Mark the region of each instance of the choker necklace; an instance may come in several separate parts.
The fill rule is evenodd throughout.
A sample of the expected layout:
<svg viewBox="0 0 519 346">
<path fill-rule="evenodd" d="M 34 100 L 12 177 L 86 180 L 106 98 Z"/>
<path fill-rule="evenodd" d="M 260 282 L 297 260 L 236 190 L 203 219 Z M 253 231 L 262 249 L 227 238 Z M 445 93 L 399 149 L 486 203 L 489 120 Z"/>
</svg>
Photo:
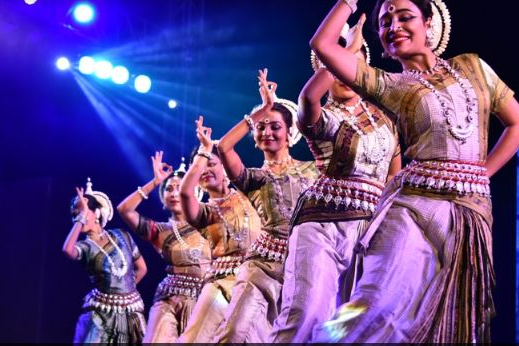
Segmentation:
<svg viewBox="0 0 519 346">
<path fill-rule="evenodd" d="M 466 104 L 467 115 L 465 118 L 465 125 L 456 124 L 455 118 L 453 112 L 448 109 L 446 101 L 441 99 L 439 91 L 428 81 L 422 76 L 423 72 L 416 70 L 406 70 L 402 73 L 413 78 L 414 78 L 431 91 L 438 101 L 441 108 L 441 112 L 444 117 L 450 133 L 455 139 L 462 142 L 462 145 L 471 136 L 475 128 L 473 120 L 477 118 L 477 104 L 470 95 L 470 90 L 472 86 L 462 81 L 459 73 L 451 67 L 449 63 L 443 59 L 437 57 L 437 62 L 436 66 L 442 67 L 451 74 L 456 81 L 461 87 Z"/>
<path fill-rule="evenodd" d="M 223 197 L 219 198 L 210 198 L 208 205 L 215 209 L 216 212 L 222 222 L 226 232 L 230 235 L 232 239 L 238 242 L 242 241 L 245 237 L 250 228 L 249 219 L 249 213 L 245 202 L 241 194 L 236 191 L 235 189 L 231 189 L 229 194 Z M 243 227 L 239 230 L 234 230 L 228 223 L 221 210 L 220 205 L 230 198 L 235 195 L 236 195 L 240 202 L 244 214 L 243 221 L 244 219 Z"/>
<path fill-rule="evenodd" d="M 362 99 L 359 97 L 358 101 L 352 106 L 346 106 L 346 104 L 337 101 L 332 98 L 330 98 L 325 106 L 328 106 L 333 112 L 338 113 L 342 113 L 342 110 L 346 110 L 350 115 L 353 115 L 355 111 L 361 103 Z"/>
<path fill-rule="evenodd" d="M 292 158 L 289 154 L 288 156 L 282 159 L 278 160 L 264 160 L 264 164 L 267 166 L 281 165 L 289 162 L 293 159 Z"/>
<path fill-rule="evenodd" d="M 195 248 L 191 248 L 185 241 L 181 236 L 178 229 L 177 223 L 174 219 L 170 218 L 169 223 L 171 224 L 174 234 L 176 238 L 180 244 L 182 249 L 184 250 L 188 249 L 188 255 L 191 260 L 195 262 L 199 261 L 202 255 L 202 250 L 205 244 L 205 239 L 202 237 L 200 237 L 200 241 L 199 246 Z"/>
<path fill-rule="evenodd" d="M 405 68 L 404 73 L 409 74 L 422 74 L 431 75 L 439 71 L 440 67 L 442 66 L 441 63 L 442 58 L 437 57 L 436 63 L 435 64 L 432 68 L 422 71 L 415 69 L 406 69 Z"/>
<path fill-rule="evenodd" d="M 114 262 L 107 252 L 88 235 L 86 239 L 96 246 L 104 255 L 107 259 L 109 263 L 110 268 L 110 272 L 116 277 L 120 279 L 127 273 L 128 267 L 124 254 L 117 244 L 109 235 L 104 229 L 101 234 L 99 239 L 103 239 L 105 235 L 113 246 L 120 257 L 122 265 L 121 268 L 117 268 Z"/>
</svg>

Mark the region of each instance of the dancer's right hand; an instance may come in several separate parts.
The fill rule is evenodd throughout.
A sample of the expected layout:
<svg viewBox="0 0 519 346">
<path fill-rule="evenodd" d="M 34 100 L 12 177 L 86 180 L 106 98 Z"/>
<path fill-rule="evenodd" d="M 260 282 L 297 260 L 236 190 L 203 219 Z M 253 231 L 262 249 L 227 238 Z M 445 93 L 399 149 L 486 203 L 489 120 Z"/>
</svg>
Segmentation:
<svg viewBox="0 0 519 346">
<path fill-rule="evenodd" d="M 352 27 L 349 30 L 346 38 L 347 44 L 346 48 L 352 53 L 356 53 L 360 51 L 363 45 L 364 41 L 362 30 L 363 30 L 363 26 L 366 20 L 366 15 L 363 13 L 360 17 L 357 23 Z"/>
<path fill-rule="evenodd" d="M 156 186 L 163 182 L 173 171 L 173 167 L 163 162 L 162 163 L 163 151 L 157 151 L 154 156 L 151 157 L 154 175 L 154 183 Z"/>
<path fill-rule="evenodd" d="M 267 79 L 268 70 L 266 68 L 259 71 L 258 77 L 259 83 L 260 88 L 259 89 L 262 100 L 262 104 L 264 109 L 269 110 L 271 109 L 275 101 L 276 97 L 275 93 L 277 88 L 277 83 L 269 81 Z"/>
</svg>

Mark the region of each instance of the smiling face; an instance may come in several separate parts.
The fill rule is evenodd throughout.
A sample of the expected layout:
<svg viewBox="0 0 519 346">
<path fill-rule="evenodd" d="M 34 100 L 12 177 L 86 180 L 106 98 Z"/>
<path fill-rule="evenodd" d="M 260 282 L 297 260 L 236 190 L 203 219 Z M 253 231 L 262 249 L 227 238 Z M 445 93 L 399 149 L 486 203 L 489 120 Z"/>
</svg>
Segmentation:
<svg viewBox="0 0 519 346">
<path fill-rule="evenodd" d="M 223 166 L 218 156 L 212 153 L 211 158 L 208 162 L 206 167 L 200 178 L 199 185 L 204 189 L 210 191 L 219 191 L 219 190 L 224 182 L 225 175 Z"/>
<path fill-rule="evenodd" d="M 166 209 L 170 211 L 174 214 L 182 213 L 179 194 L 180 190 L 181 178 L 177 176 L 170 177 L 165 183 L 165 187 L 163 193 L 163 203 Z"/>
<path fill-rule="evenodd" d="M 256 123 L 254 131 L 254 139 L 259 149 L 265 152 L 274 153 L 288 147 L 288 131 L 287 126 L 280 112 L 276 111 L 269 111 L 260 121 Z"/>
<path fill-rule="evenodd" d="M 380 40 L 385 51 L 398 58 L 408 58 L 416 54 L 423 53 L 430 49 L 426 45 L 426 33 L 430 23 L 430 19 L 425 19 L 419 7 L 409 0 L 392 0 L 390 1 L 385 1 L 380 8 L 378 19 L 378 32 Z"/>
</svg>

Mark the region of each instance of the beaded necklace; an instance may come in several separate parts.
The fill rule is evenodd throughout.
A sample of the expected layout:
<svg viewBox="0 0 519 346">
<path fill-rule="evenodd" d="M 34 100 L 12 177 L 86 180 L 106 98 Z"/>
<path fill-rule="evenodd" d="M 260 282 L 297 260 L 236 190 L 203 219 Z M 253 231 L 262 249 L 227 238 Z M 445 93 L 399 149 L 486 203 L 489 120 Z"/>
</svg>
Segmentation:
<svg viewBox="0 0 519 346">
<path fill-rule="evenodd" d="M 431 91 L 438 101 L 441 107 L 442 111 L 441 111 L 447 125 L 449 133 L 457 140 L 462 142 L 462 145 L 471 136 L 475 129 L 475 126 L 473 122 L 477 115 L 476 113 L 477 105 L 474 99 L 470 97 L 470 90 L 473 87 L 463 82 L 459 73 L 451 67 L 449 63 L 443 59 L 437 57 L 436 65 L 431 69 L 423 72 L 416 70 L 408 69 L 403 71 L 403 74 L 414 78 Z M 456 122 L 452 112 L 447 108 L 447 102 L 441 99 L 439 91 L 427 80 L 422 75 L 423 73 L 428 74 L 438 73 L 439 67 L 443 67 L 446 71 L 452 75 L 461 88 L 463 93 L 467 107 L 467 114 L 464 125 L 456 124 Z"/>
<path fill-rule="evenodd" d="M 360 98 L 354 106 L 346 106 L 336 101 L 328 102 L 326 106 L 330 108 L 331 111 L 338 115 L 342 115 L 347 124 L 361 137 L 361 141 L 363 148 L 363 155 L 367 163 L 373 164 L 377 164 L 383 160 L 387 155 L 390 143 L 388 138 L 379 127 L 373 117 L 373 115 L 368 107 L 363 100 Z M 366 114 L 369 121 L 374 130 L 372 134 L 365 133 L 362 129 L 357 126 L 358 118 L 355 114 L 355 109 L 360 105 Z M 348 112 L 349 116 L 345 116 L 343 109 Z"/>
<path fill-rule="evenodd" d="M 240 242 L 244 240 L 250 228 L 249 219 L 249 214 L 246 203 L 241 195 L 235 189 L 231 189 L 227 196 L 220 198 L 209 198 L 209 202 L 208 205 L 215 209 L 218 216 L 222 222 L 227 234 L 229 234 L 234 241 Z M 241 204 L 244 215 L 244 224 L 242 229 L 238 230 L 234 230 L 228 223 L 221 210 L 220 205 L 224 202 L 229 199 L 235 195 L 236 195 Z"/>
<path fill-rule="evenodd" d="M 116 243 L 109 235 L 106 230 L 102 230 L 100 238 L 102 239 L 103 236 L 106 236 L 111 244 L 113 245 L 116 251 L 121 258 L 122 266 L 121 268 L 117 268 L 113 260 L 103 248 L 93 240 L 92 240 L 90 236 L 87 236 L 87 240 L 96 246 L 104 255 L 107 259 L 109 263 L 110 268 L 110 272 L 116 277 L 120 279 L 127 273 L 128 267 L 124 254 Z"/>
<path fill-rule="evenodd" d="M 194 248 L 190 247 L 181 236 L 178 229 L 177 222 L 171 218 L 169 222 L 171 225 L 175 236 L 181 246 L 182 249 L 188 251 L 188 255 L 191 260 L 195 262 L 199 261 L 202 254 L 202 250 L 205 244 L 205 239 L 202 237 L 200 237 L 200 242 L 198 247 Z"/>
</svg>

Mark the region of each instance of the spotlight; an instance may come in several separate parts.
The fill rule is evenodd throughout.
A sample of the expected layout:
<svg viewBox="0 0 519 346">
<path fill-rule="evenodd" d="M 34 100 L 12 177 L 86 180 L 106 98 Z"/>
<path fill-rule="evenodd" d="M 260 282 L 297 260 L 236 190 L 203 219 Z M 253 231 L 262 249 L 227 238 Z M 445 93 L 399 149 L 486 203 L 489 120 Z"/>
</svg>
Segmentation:
<svg viewBox="0 0 519 346">
<path fill-rule="evenodd" d="M 90 22 L 94 19 L 95 15 L 94 9 L 93 6 L 87 3 L 80 3 L 74 7 L 73 14 L 74 17 L 77 22 L 84 24 L 86 24 Z"/>
<path fill-rule="evenodd" d="M 98 78 L 103 79 L 107 79 L 111 77 L 112 71 L 113 68 L 111 63 L 110 62 L 105 60 L 100 60 L 102 61 L 97 61 L 95 64 L 95 74 Z"/>
<path fill-rule="evenodd" d="M 142 93 L 147 93 L 151 88 L 151 80 L 148 76 L 144 75 L 139 75 L 135 78 L 134 82 L 134 86 L 137 92 Z"/>
<path fill-rule="evenodd" d="M 31 5 L 35 4 L 37 0 L 24 0 L 27 5 Z"/>
<path fill-rule="evenodd" d="M 112 69 L 111 77 L 112 81 L 116 84 L 125 84 L 129 79 L 129 72 L 127 68 L 123 66 L 117 66 Z"/>
<path fill-rule="evenodd" d="M 171 110 L 172 109 L 176 108 L 178 104 L 176 103 L 178 102 L 172 99 L 171 98 L 168 102 L 168 106 Z"/>
<path fill-rule="evenodd" d="M 56 65 L 58 69 L 63 71 L 68 69 L 70 68 L 70 64 L 69 60 L 65 57 L 61 57 L 57 59 L 56 64 Z"/>
<path fill-rule="evenodd" d="M 95 59 L 89 56 L 84 56 L 79 60 L 79 64 L 78 68 L 81 73 L 84 74 L 89 75 L 93 73 L 94 73 L 96 64 Z"/>
</svg>

